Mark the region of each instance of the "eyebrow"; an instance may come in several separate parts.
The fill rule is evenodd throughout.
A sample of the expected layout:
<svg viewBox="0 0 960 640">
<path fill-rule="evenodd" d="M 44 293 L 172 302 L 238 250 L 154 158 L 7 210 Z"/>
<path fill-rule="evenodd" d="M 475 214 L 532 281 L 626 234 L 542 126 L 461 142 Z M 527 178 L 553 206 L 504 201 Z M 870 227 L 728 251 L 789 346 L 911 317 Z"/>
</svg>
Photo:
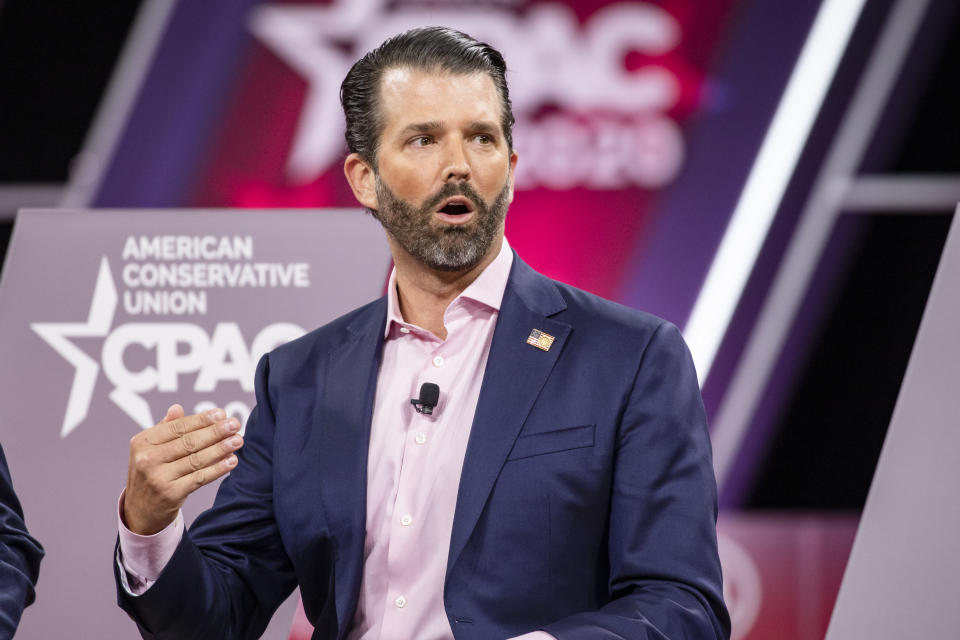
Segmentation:
<svg viewBox="0 0 960 640">
<path fill-rule="evenodd" d="M 442 128 L 443 126 L 442 122 L 438 121 L 429 121 L 431 122 L 413 123 L 408 125 L 402 129 L 399 135 L 403 136 L 414 133 L 428 133 Z"/>
<path fill-rule="evenodd" d="M 474 121 L 469 124 L 469 129 L 478 133 L 495 134 L 499 133 L 500 129 L 500 125 L 489 121 Z"/>
<path fill-rule="evenodd" d="M 433 132 L 443 128 L 444 124 L 440 121 L 430 121 L 426 122 L 409 124 L 402 129 L 398 135 L 402 137 L 412 134 L 419 133 L 421 134 Z M 471 131 L 488 134 L 496 134 L 501 130 L 498 124 L 488 121 L 473 121 L 469 123 L 467 128 Z"/>
</svg>

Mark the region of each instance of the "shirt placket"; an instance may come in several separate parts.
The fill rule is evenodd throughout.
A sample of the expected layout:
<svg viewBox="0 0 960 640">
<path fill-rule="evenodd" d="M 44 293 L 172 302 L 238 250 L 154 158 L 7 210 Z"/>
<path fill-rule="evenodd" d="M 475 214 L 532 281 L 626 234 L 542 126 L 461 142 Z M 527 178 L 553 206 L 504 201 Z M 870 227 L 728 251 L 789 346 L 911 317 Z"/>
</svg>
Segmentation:
<svg viewBox="0 0 960 640">
<path fill-rule="evenodd" d="M 424 527 L 428 514 L 429 503 L 427 499 L 433 479 L 437 476 L 435 465 L 441 464 L 441 456 L 437 455 L 445 390 L 449 388 L 450 383 L 447 348 L 450 343 L 449 336 L 447 341 L 430 340 L 423 343 L 420 355 L 422 362 L 414 388 L 416 393 L 424 382 L 432 382 L 440 386 L 441 397 L 437 412 L 432 415 L 420 414 L 411 406 L 403 423 L 405 435 L 403 439 L 397 490 L 389 524 L 388 573 L 390 577 L 386 595 L 385 612 L 382 629 L 382 638 L 408 637 L 412 626 L 425 609 L 425 603 L 411 600 L 416 593 L 416 581 L 419 575 L 417 559 L 421 553 L 436 551 L 423 548 L 430 538 Z"/>
</svg>

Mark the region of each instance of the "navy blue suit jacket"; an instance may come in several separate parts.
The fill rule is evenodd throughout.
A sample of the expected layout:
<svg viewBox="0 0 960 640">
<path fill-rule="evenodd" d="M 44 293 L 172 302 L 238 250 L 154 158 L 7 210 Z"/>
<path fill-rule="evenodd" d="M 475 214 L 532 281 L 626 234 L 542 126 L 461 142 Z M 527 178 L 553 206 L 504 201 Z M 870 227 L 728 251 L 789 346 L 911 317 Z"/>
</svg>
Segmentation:
<svg viewBox="0 0 960 640">
<path fill-rule="evenodd" d="M 693 364 L 678 331 L 670 324 L 543 277 L 515 257 L 496 327 L 463 467 L 449 549 L 426 550 L 449 555 L 443 602 L 456 640 L 504 638 L 541 627 L 560 639 L 727 638 L 730 624 L 723 603 L 715 534 L 716 492 L 708 433 Z M 275 609 L 297 584 L 317 639 L 344 638 L 355 612 L 363 567 L 368 439 L 386 315 L 384 297 L 270 353 L 260 361 L 256 378 L 257 405 L 250 418 L 238 467 L 223 483 L 212 508 L 197 518 L 157 582 L 142 597 L 129 597 L 119 589 L 120 604 L 137 620 L 145 636 L 177 639 L 256 638 Z M 548 352 L 525 343 L 533 328 L 557 338 Z"/>
<path fill-rule="evenodd" d="M 21 618 L 24 608 L 33 602 L 35 597 L 34 588 L 38 578 L 40 562 L 44 554 L 43 548 L 27 531 L 21 507 L 13 488 L 3 449 L 0 446 L 0 638 L 12 638 Z"/>
</svg>

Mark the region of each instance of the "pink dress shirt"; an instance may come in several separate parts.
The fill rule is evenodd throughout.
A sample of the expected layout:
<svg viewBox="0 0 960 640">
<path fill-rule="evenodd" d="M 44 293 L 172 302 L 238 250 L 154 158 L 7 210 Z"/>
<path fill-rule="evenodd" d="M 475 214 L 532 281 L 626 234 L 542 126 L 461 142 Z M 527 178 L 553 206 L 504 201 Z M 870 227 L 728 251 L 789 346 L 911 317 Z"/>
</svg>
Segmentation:
<svg viewBox="0 0 960 640">
<path fill-rule="evenodd" d="M 396 272 L 391 273 L 388 285 L 388 310 L 381 367 L 378 377 L 369 446 L 364 563 L 359 602 L 347 640 L 449 640 L 454 637 L 445 612 L 442 595 L 460 475 L 499 309 L 514 256 L 505 239 L 497 258 L 445 309 L 446 340 L 403 320 L 396 291 Z M 142 593 L 151 585 L 171 556 L 183 533 L 182 517 L 155 536 L 137 536 L 119 525 L 122 561 L 131 594 Z M 418 414 L 408 399 L 418 397 L 421 383 L 432 382 L 440 387 L 440 399 L 432 415 Z M 533 632 L 516 638 L 526 640 L 551 639 L 545 632 Z"/>
</svg>

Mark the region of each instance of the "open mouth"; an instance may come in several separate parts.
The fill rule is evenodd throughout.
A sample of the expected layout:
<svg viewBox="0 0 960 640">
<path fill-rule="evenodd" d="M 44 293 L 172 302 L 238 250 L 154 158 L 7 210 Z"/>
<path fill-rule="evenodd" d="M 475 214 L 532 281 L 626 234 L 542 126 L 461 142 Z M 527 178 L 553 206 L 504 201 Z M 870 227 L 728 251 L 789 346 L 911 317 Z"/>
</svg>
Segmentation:
<svg viewBox="0 0 960 640">
<path fill-rule="evenodd" d="M 466 198 L 455 198 L 447 201 L 438 211 L 448 215 L 462 215 L 472 212 L 474 208 L 472 204 Z"/>
</svg>

